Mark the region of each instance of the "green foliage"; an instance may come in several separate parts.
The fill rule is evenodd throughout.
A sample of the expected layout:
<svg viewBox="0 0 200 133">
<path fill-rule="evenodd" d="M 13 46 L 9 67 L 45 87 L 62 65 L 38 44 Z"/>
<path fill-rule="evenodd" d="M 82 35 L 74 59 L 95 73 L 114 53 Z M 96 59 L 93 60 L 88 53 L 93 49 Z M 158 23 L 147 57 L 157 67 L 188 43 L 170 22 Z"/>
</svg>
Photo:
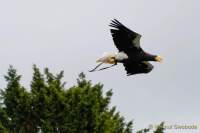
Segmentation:
<svg viewBox="0 0 200 133">
<path fill-rule="evenodd" d="M 2 107 L 1 105 L 0 107 L 0 132 L 2 133 L 6 133 L 9 131 L 7 130 L 9 127 L 9 122 L 8 117 L 5 111 Z"/>
<path fill-rule="evenodd" d="M 165 131 L 164 126 L 164 122 L 163 122 L 157 126 L 155 130 L 155 131 L 152 132 L 154 133 L 164 133 L 164 129 Z M 136 132 L 138 133 L 147 133 L 152 129 L 149 128 L 145 128 L 147 129 L 143 129 L 139 131 Z"/>
<path fill-rule="evenodd" d="M 147 133 L 151 130 L 149 128 L 147 129 L 143 129 L 139 131 L 136 132 L 138 133 Z"/>
<path fill-rule="evenodd" d="M 153 132 L 155 133 L 164 133 L 164 129 L 165 131 L 164 127 L 164 123 L 163 121 L 160 125 L 158 125 L 157 129 Z"/>
<path fill-rule="evenodd" d="M 49 72 L 48 68 L 44 68 L 44 73 L 41 73 L 39 69 L 34 65 L 33 68 L 33 76 L 30 87 L 30 91 L 27 91 L 20 83 L 21 76 L 17 74 L 16 70 L 11 66 L 10 67 L 7 74 L 5 78 L 7 82 L 7 87 L 2 90 L 0 95 L 2 103 L 0 105 L 0 132 L 5 133 L 9 132 L 14 133 L 36 133 L 40 132 L 49 133 L 132 133 L 132 121 L 126 122 L 124 118 L 116 111 L 116 107 L 109 107 L 110 101 L 111 103 L 112 90 L 110 90 L 103 95 L 103 84 L 97 84 L 93 85 L 90 81 L 86 80 L 84 73 L 80 74 L 76 85 L 68 89 L 65 89 L 65 84 L 62 80 L 63 76 L 63 71 L 55 75 Z M 163 130 L 162 125 L 154 133 L 162 133 L 161 130 Z M 137 133 L 143 133 L 142 131 Z"/>
</svg>

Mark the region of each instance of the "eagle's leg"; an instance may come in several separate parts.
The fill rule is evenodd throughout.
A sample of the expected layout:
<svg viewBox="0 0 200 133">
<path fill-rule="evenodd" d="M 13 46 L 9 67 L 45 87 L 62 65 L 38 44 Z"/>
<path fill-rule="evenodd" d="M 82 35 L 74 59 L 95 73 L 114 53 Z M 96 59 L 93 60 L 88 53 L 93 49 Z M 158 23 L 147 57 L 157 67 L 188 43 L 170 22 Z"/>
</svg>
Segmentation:
<svg viewBox="0 0 200 133">
<path fill-rule="evenodd" d="M 103 62 L 99 64 L 93 69 L 88 71 L 90 72 L 93 72 L 94 71 L 100 66 L 104 63 Z"/>
</svg>

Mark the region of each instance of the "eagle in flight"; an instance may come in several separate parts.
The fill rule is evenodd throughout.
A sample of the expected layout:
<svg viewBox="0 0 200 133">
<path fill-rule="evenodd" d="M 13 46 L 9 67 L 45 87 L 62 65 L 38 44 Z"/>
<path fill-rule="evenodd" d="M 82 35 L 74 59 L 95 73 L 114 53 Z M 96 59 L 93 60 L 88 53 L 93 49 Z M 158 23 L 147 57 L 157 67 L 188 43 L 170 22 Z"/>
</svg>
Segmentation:
<svg viewBox="0 0 200 133">
<path fill-rule="evenodd" d="M 112 64 L 111 66 L 102 68 L 98 70 L 103 70 L 114 66 L 118 64 L 116 63 L 122 63 L 124 66 L 127 73 L 127 76 L 135 74 L 146 73 L 152 72 L 153 66 L 149 61 L 153 61 L 162 62 L 163 59 L 159 56 L 157 55 L 153 55 L 146 52 L 142 49 L 140 45 L 140 41 L 141 35 L 129 29 L 117 20 L 115 19 L 113 20 L 112 20 L 109 26 L 113 27 L 110 30 L 114 43 L 117 48 L 119 52 L 115 53 L 111 53 L 105 54 L 99 59 L 97 61 L 99 64 L 93 69 L 89 71 L 92 72 L 96 70 L 99 66 L 105 63 L 106 64 Z"/>
</svg>

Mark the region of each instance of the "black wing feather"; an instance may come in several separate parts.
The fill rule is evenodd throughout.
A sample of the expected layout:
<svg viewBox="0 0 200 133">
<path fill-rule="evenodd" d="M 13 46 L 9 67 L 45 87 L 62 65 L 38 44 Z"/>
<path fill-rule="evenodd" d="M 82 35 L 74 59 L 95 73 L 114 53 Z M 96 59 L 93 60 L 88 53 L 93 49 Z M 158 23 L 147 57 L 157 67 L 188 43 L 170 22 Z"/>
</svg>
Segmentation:
<svg viewBox="0 0 200 133">
<path fill-rule="evenodd" d="M 121 23 L 117 20 L 116 19 L 112 20 L 109 26 L 110 26 L 116 29 L 111 29 L 111 33 L 115 44 L 119 51 L 123 51 L 128 54 L 130 54 L 130 52 L 133 52 L 137 50 L 141 49 L 140 46 L 140 41 L 141 35 L 133 31 L 132 31 L 126 27 Z"/>
</svg>

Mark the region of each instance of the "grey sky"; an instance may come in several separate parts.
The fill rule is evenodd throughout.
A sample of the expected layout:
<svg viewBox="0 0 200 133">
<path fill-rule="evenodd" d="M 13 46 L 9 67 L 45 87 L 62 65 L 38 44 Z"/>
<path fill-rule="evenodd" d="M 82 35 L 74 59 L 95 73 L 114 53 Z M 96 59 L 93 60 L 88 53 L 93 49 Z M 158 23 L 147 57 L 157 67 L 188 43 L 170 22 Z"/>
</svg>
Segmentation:
<svg viewBox="0 0 200 133">
<path fill-rule="evenodd" d="M 156 124 L 162 121 L 166 121 L 168 125 L 177 124 L 198 125 L 198 130 L 167 130 L 167 133 L 200 133 L 200 106 L 199 108 L 200 94 L 199 76 L 200 72 L 199 52 L 200 46 L 199 35 L 200 13 L 200 2 L 196 0 L 170 0 L 166 1 L 156 0 L 108 0 L 47 0 L 36 0 L 32 1 L 22 0 L 8 1 L 0 1 L 0 58 L 1 62 L 0 69 L 0 88 L 5 87 L 5 83 L 3 76 L 7 71 L 9 64 L 13 65 L 23 77 L 22 82 L 27 88 L 32 77 L 32 64 L 36 64 L 39 68 L 49 67 L 54 73 L 62 70 L 66 71 L 64 80 L 68 82 L 67 86 L 73 85 L 77 77 L 78 73 L 82 71 L 86 72 L 88 78 L 95 82 L 102 82 L 105 86 L 105 91 L 112 88 L 114 93 L 112 100 L 112 105 L 116 105 L 118 110 L 129 120 L 134 119 L 134 128 L 139 129 L 146 127 L 150 124 Z M 95 66 L 95 60 L 104 52 L 113 52 L 118 51 L 113 44 L 108 25 L 112 18 L 116 18 L 133 30 L 143 35 L 141 42 L 142 47 L 147 51 L 154 54 L 161 54 L 164 58 L 163 64 L 153 63 L 155 67 L 151 74 L 127 77 L 122 64 L 116 67 L 108 70 L 94 73 L 87 73 L 87 70 Z"/>
</svg>

